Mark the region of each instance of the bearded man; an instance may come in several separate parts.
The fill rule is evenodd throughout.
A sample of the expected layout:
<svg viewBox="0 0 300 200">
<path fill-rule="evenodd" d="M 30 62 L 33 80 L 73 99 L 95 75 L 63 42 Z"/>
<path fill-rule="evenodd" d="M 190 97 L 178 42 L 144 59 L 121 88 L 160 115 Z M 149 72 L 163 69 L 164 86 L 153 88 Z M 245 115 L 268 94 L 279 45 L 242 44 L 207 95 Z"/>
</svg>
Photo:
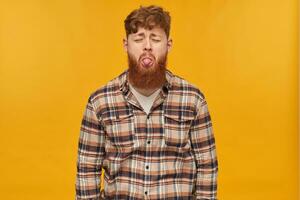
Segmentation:
<svg viewBox="0 0 300 200">
<path fill-rule="evenodd" d="M 167 57 L 172 45 L 172 41 L 169 36 L 170 30 L 170 16 L 168 12 L 157 6 L 141 7 L 129 13 L 125 21 L 126 37 L 123 41 L 128 57 L 128 69 L 91 94 L 88 100 L 81 125 L 78 150 L 76 189 L 76 199 L 144 199 L 190 199 L 213 200 L 217 199 L 217 182 L 218 164 L 214 137 L 211 119 L 208 109 L 207 103 L 203 94 L 197 87 L 176 75 L 166 68 L 167 62 Z M 105 170 L 104 179 L 104 189 L 100 196 L 100 177 L 102 168 Z"/>
</svg>

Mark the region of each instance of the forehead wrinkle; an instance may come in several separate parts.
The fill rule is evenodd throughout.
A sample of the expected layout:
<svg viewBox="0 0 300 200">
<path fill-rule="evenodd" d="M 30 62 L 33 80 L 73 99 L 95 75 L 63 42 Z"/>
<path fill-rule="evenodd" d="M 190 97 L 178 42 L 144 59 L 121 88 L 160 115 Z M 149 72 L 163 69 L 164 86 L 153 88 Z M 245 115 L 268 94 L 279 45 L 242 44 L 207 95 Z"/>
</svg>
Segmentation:
<svg viewBox="0 0 300 200">
<path fill-rule="evenodd" d="M 162 35 L 154 33 L 150 33 L 150 37 L 159 37 Z M 145 33 L 143 32 L 139 33 L 134 34 L 137 36 L 145 36 Z"/>
</svg>

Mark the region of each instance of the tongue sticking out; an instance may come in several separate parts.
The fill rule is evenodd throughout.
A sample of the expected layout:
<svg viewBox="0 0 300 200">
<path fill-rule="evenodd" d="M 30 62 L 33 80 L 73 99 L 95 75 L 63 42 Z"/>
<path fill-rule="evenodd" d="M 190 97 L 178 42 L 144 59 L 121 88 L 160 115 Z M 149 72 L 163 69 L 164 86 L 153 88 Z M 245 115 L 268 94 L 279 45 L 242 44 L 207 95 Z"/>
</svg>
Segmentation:
<svg viewBox="0 0 300 200">
<path fill-rule="evenodd" d="M 153 65 L 152 64 L 152 60 L 149 58 L 144 58 L 142 61 L 143 65 L 148 67 L 149 66 Z"/>
</svg>

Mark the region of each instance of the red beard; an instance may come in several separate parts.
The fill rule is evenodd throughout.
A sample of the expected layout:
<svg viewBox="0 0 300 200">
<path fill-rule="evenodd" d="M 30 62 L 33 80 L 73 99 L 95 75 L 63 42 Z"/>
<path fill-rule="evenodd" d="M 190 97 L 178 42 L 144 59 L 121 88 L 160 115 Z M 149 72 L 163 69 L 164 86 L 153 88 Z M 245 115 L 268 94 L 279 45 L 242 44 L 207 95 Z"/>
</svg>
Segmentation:
<svg viewBox="0 0 300 200">
<path fill-rule="evenodd" d="M 157 63 L 154 56 L 148 53 L 149 54 L 143 53 L 138 60 L 138 61 L 131 55 L 128 52 L 129 77 L 129 82 L 135 87 L 141 89 L 156 89 L 161 87 L 166 81 L 166 74 L 165 76 L 166 69 L 167 57 L 167 53 L 157 60 Z M 151 56 L 154 60 L 154 64 L 148 68 L 143 67 L 142 64 L 141 58 L 145 56 Z"/>
</svg>

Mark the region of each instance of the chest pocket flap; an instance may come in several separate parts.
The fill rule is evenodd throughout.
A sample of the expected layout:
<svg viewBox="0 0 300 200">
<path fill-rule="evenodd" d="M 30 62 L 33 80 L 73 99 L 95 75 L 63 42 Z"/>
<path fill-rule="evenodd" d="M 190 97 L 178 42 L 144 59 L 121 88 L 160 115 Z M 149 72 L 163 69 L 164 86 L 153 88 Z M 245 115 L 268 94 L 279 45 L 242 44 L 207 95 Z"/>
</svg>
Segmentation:
<svg viewBox="0 0 300 200">
<path fill-rule="evenodd" d="M 113 109 L 106 111 L 102 114 L 102 119 L 104 127 L 105 130 L 109 140 L 110 140 L 111 144 L 117 147 L 128 147 L 133 145 L 134 143 L 135 136 L 134 129 L 134 116 L 132 110 L 128 108 L 124 108 L 124 109 L 119 108 L 117 109 Z"/>
<path fill-rule="evenodd" d="M 165 144 L 168 146 L 178 147 L 182 147 L 186 146 L 189 140 L 189 131 L 193 120 L 195 116 L 193 111 L 187 110 L 181 110 L 179 109 L 175 110 L 171 110 L 167 109 L 169 110 L 165 110 L 164 117 L 164 134 Z"/>
</svg>

